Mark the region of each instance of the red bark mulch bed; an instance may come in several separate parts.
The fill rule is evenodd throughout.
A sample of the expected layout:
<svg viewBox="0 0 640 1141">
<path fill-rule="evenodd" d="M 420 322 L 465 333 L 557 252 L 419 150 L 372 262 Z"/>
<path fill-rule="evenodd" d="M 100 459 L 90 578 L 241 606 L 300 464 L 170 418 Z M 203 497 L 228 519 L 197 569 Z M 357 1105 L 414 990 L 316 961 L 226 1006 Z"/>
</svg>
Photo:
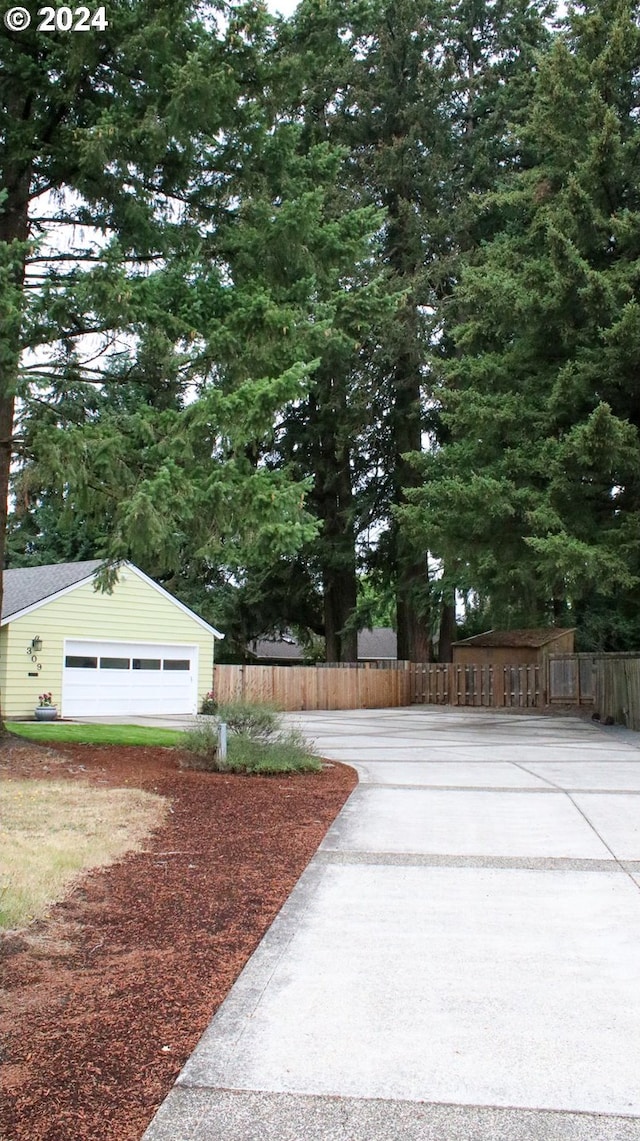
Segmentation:
<svg viewBox="0 0 640 1141">
<path fill-rule="evenodd" d="M 168 749 L 65 746 L 56 753 L 14 742 L 0 750 L 1 776 L 81 779 L 102 785 L 138 787 L 170 797 L 172 809 L 166 824 L 149 838 L 144 851 L 127 855 L 115 865 L 88 873 L 47 918 L 0 940 L 0 959 L 4 992 L 0 1005 L 2 1060 L 0 1136 L 9 1141 L 138 1141 L 212 1016 L 293 887 L 357 780 L 354 771 L 338 764 L 325 767 L 321 774 L 255 777 L 180 771 L 177 752 Z"/>
</svg>

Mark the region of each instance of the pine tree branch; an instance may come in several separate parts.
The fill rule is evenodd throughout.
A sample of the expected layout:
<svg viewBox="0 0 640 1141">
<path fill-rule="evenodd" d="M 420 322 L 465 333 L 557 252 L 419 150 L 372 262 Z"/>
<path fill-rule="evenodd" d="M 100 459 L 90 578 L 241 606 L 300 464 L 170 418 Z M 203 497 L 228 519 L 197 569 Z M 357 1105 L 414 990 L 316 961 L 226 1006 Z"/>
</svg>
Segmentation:
<svg viewBox="0 0 640 1141">
<path fill-rule="evenodd" d="M 100 264 L 106 264 L 110 259 L 104 255 L 79 254 L 70 252 L 69 253 L 31 257 L 27 259 L 27 267 L 41 263 L 46 264 L 56 262 L 90 262 Z M 140 256 L 128 255 L 117 259 L 119 263 L 144 265 L 148 262 L 157 262 L 166 259 L 166 255 L 162 253 Z"/>
</svg>

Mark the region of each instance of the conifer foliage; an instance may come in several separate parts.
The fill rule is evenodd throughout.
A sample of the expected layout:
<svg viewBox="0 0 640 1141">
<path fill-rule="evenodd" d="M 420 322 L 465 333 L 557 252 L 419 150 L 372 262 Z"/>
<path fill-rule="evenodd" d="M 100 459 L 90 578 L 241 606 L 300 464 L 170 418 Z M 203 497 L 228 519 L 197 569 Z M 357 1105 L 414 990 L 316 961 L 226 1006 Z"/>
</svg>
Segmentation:
<svg viewBox="0 0 640 1141">
<path fill-rule="evenodd" d="M 555 619 L 578 625 L 585 646 L 612 648 L 638 640 L 630 617 L 637 606 L 640 449 L 637 390 L 639 205 L 638 182 L 640 43 L 637 12 L 629 3 L 592 3 L 570 13 L 566 26 L 540 64 L 532 104 L 518 134 L 524 169 L 511 172 L 496 190 L 478 201 L 478 209 L 492 215 L 496 231 L 467 268 L 455 297 L 457 354 L 444 369 L 440 398 L 448 441 L 420 465 L 424 485 L 412 494 L 404 522 L 419 532 L 428 532 L 434 550 L 444 559 L 454 586 L 473 593 L 500 622 L 543 624 Z"/>
<path fill-rule="evenodd" d="M 0 44 L 0 505 L 12 491 L 5 564 L 77 558 L 133 559 L 241 643 L 250 637 L 291 626 L 325 636 L 328 659 L 353 659 L 360 616 L 393 600 L 400 658 L 447 657 L 459 598 L 479 625 L 564 622 L 578 627 L 583 647 L 638 648 L 640 584 L 639 222 L 640 34 L 635 0 L 585 0 L 554 27 L 546 0 L 324 0 L 302 0 L 291 20 L 272 17 L 263 1 L 193 4 L 185 0 L 112 0 L 108 27 L 78 36 L 3 29 Z"/>
</svg>

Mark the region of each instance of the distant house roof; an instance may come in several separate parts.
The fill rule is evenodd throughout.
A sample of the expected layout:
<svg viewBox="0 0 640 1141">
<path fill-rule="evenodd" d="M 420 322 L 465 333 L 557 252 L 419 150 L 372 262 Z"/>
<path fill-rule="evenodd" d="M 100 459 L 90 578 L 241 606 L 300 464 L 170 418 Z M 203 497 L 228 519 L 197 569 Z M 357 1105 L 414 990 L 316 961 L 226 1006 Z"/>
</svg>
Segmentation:
<svg viewBox="0 0 640 1141">
<path fill-rule="evenodd" d="M 53 564 L 4 570 L 3 584 L 2 620 L 6 620 L 15 614 L 44 601 L 51 596 L 91 577 L 101 564 L 102 560 L 90 560 L 82 562 Z"/>
<path fill-rule="evenodd" d="M 253 640 L 249 643 L 249 651 L 251 655 L 262 660 L 282 660 L 301 661 L 304 656 L 304 651 L 295 638 L 291 635 L 286 634 L 278 638 L 264 638 Z"/>
<path fill-rule="evenodd" d="M 397 660 L 397 634 L 392 628 L 375 628 L 362 630 L 358 634 L 358 660 Z"/>
<path fill-rule="evenodd" d="M 397 656 L 397 635 L 391 628 L 376 628 L 359 631 L 358 636 L 358 660 L 395 660 Z M 282 661 L 301 662 L 304 657 L 304 650 L 292 634 L 285 634 L 278 638 L 264 638 L 253 640 L 249 645 L 249 651 L 251 655 L 263 661 Z"/>
<path fill-rule="evenodd" d="M 575 628 L 535 628 L 531 629 L 506 630 L 492 630 L 455 642 L 457 646 L 524 648 L 539 648 L 568 634 L 574 632 Z"/>
</svg>

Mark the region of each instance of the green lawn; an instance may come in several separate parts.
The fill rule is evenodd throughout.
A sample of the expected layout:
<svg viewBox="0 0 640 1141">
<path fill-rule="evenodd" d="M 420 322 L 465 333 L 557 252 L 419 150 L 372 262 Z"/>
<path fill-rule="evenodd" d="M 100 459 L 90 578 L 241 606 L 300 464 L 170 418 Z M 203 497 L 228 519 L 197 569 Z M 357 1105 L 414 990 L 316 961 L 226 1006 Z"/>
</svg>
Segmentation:
<svg viewBox="0 0 640 1141">
<path fill-rule="evenodd" d="M 59 722 L 50 722 L 16 723 L 8 722 L 6 728 L 13 734 L 32 740 L 51 744 L 62 743 L 71 743 L 105 745 L 141 745 L 163 747 L 180 746 L 183 742 L 184 734 L 177 730 L 130 725 L 110 724 L 86 724 Z"/>
</svg>

